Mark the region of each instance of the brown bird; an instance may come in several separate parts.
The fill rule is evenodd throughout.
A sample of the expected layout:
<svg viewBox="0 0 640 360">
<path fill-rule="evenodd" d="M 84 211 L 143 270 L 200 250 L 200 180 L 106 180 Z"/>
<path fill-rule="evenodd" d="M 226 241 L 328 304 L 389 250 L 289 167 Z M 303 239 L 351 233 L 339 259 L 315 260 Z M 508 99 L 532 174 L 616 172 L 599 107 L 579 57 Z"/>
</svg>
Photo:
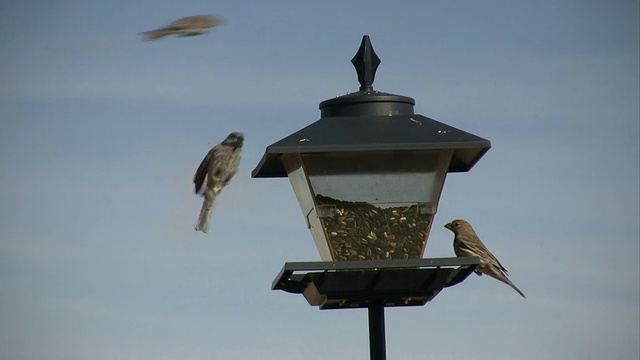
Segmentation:
<svg viewBox="0 0 640 360">
<path fill-rule="evenodd" d="M 469 223 L 464 220 L 457 219 L 443 226 L 455 233 L 453 245 L 456 256 L 461 257 L 480 257 L 480 264 L 475 271 L 478 275 L 486 274 L 510 286 L 524 298 L 526 298 L 524 294 L 511 282 L 507 276 L 507 269 L 503 267 L 495 256 L 490 252 L 479 238 Z"/>
<path fill-rule="evenodd" d="M 210 219 L 214 202 L 219 193 L 231 180 L 237 172 L 239 167 L 244 139 L 244 135 L 240 132 L 232 132 L 219 144 L 214 146 L 206 155 L 199 166 L 194 176 L 195 193 L 203 195 L 204 199 L 201 210 L 195 229 L 197 231 L 208 232 Z"/>
<path fill-rule="evenodd" d="M 220 24 L 220 20 L 215 17 L 206 15 L 199 15 L 195 16 L 190 16 L 177 20 L 166 26 L 153 30 L 140 33 L 146 41 L 153 40 L 170 35 L 175 35 L 183 37 L 200 35 L 206 32 L 211 28 Z"/>
</svg>

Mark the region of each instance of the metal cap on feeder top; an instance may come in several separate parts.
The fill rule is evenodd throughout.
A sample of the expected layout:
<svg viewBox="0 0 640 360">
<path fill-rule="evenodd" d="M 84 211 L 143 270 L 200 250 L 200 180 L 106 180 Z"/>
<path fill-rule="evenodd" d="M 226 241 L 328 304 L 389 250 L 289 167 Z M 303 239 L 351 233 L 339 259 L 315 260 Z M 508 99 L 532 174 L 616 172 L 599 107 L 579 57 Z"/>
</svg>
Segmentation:
<svg viewBox="0 0 640 360">
<path fill-rule="evenodd" d="M 287 173 L 279 156 L 284 154 L 389 151 L 453 150 L 448 172 L 468 172 L 491 147 L 490 141 L 421 115 L 414 114 L 415 100 L 409 97 L 385 93 L 374 90 L 372 86 L 377 68 L 380 62 L 371 45 L 369 36 L 365 35 L 358 51 L 352 60 L 357 72 L 361 91 L 326 100 L 320 103 L 321 119 L 267 147 L 265 154 L 252 173 L 252 177 L 286 177 Z"/>
<path fill-rule="evenodd" d="M 374 90 L 372 85 L 375 79 L 375 73 L 380 63 L 380 60 L 373 49 L 370 41 L 369 36 L 365 35 L 358 51 L 351 61 L 356 69 L 360 85 L 360 91 L 355 93 L 348 94 L 320 102 L 321 118 L 339 116 L 382 116 L 405 115 L 413 115 L 415 102 L 413 98 L 381 92 Z"/>
</svg>

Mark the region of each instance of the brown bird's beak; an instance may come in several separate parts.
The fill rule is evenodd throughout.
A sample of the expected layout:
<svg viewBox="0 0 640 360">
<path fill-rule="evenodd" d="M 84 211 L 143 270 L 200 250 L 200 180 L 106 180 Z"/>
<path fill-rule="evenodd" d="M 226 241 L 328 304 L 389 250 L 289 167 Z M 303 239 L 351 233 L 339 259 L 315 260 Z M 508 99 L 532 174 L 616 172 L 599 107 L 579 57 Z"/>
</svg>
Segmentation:
<svg viewBox="0 0 640 360">
<path fill-rule="evenodd" d="M 444 227 L 450 230 L 452 230 L 453 225 L 451 224 L 453 223 L 448 223 L 444 225 Z"/>
</svg>

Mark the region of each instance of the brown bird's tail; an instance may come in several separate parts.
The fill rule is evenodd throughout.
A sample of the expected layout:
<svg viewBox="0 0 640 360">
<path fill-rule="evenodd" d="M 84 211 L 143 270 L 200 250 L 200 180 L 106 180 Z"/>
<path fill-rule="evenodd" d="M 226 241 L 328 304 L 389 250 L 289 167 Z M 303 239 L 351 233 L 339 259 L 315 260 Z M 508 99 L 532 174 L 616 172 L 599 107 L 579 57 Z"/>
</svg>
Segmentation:
<svg viewBox="0 0 640 360">
<path fill-rule="evenodd" d="M 141 37 L 142 36 L 145 41 L 152 41 L 171 34 L 173 32 L 161 29 L 157 29 L 159 30 L 153 30 L 140 33 Z"/>
<path fill-rule="evenodd" d="M 524 298 L 526 299 L 526 297 L 522 291 L 518 288 L 517 288 L 515 284 L 509 280 L 506 276 L 505 276 L 498 280 L 500 280 L 510 286 Z"/>
<path fill-rule="evenodd" d="M 213 204 L 215 199 L 215 195 L 214 191 L 207 191 L 204 196 L 204 200 L 197 223 L 195 229 L 197 231 L 201 231 L 204 233 L 208 233 L 210 220 L 212 212 Z"/>
</svg>

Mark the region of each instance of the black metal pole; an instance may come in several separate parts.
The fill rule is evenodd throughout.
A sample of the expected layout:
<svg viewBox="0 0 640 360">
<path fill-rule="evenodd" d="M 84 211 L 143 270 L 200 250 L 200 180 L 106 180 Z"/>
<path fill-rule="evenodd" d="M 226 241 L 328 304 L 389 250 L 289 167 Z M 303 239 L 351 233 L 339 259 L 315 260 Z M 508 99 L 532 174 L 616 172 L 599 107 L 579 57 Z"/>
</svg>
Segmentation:
<svg viewBox="0 0 640 360">
<path fill-rule="evenodd" d="M 381 303 L 376 303 L 368 305 L 369 332 L 370 352 L 370 360 L 386 360 L 385 330 L 384 313 L 384 305 Z"/>
</svg>

